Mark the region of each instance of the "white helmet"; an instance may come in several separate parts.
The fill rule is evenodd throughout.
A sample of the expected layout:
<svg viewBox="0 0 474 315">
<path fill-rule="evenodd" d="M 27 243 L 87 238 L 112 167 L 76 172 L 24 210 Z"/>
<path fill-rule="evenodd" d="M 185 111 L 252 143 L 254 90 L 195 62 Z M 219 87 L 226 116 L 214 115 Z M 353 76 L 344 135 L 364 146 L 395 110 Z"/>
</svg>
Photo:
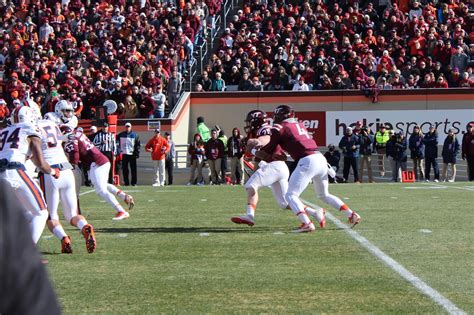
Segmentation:
<svg viewBox="0 0 474 315">
<path fill-rule="evenodd" d="M 35 120 L 36 121 L 40 119 L 41 119 L 41 111 L 39 105 L 34 101 L 30 98 L 28 98 L 24 101 L 24 105 L 30 107 L 32 110 Z"/>
<path fill-rule="evenodd" d="M 11 114 L 10 119 L 10 124 L 29 123 L 35 123 L 37 119 L 35 114 L 32 109 L 28 106 L 19 106 L 14 109 Z"/>
<path fill-rule="evenodd" d="M 55 113 L 59 116 L 63 123 L 65 123 L 69 122 L 74 115 L 74 109 L 70 103 L 66 100 L 61 100 L 55 104 Z"/>
<path fill-rule="evenodd" d="M 61 123 L 61 120 L 58 115 L 54 112 L 49 112 L 45 114 L 43 118 L 46 120 L 49 120 L 53 122 L 58 125 Z"/>
<path fill-rule="evenodd" d="M 74 116 L 66 123 L 65 123 L 61 125 L 65 125 L 67 126 L 74 130 L 78 125 L 78 118 L 75 116 Z"/>
</svg>

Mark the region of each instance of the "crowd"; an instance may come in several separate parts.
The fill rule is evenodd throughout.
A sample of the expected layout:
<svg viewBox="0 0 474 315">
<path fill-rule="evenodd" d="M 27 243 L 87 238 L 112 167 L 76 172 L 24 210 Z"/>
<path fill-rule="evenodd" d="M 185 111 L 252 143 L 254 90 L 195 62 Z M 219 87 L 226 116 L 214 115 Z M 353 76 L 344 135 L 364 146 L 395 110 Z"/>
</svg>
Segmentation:
<svg viewBox="0 0 474 315">
<path fill-rule="evenodd" d="M 14 102 L 21 102 L 27 95 L 41 105 L 43 113 L 54 111 L 54 104 L 61 99 L 69 100 L 74 106 L 76 115 L 80 118 L 90 118 L 94 116 L 95 108 L 108 99 L 114 100 L 118 105 L 117 113 L 120 118 L 136 118 L 162 117 L 175 105 L 182 90 L 182 82 L 192 58 L 194 46 L 207 36 L 208 28 L 213 27 L 215 15 L 221 10 L 221 0 L 171 1 L 85 1 L 78 0 L 64 1 L 6 1 L 0 1 L 2 21 L 0 28 L 0 85 L 7 109 L 0 110 L 2 120 L 14 106 Z"/>
<path fill-rule="evenodd" d="M 227 88 L 242 91 L 283 90 L 300 91 L 342 89 L 362 89 L 375 103 L 379 90 L 398 89 L 465 87 L 474 87 L 473 67 L 474 63 L 474 33 L 468 19 L 469 9 L 468 1 L 454 0 L 411 1 L 406 0 L 384 1 L 329 1 L 319 0 L 290 3 L 278 1 L 245 0 L 243 8 L 237 15 L 232 16 L 220 40 L 219 47 L 197 82 L 195 91 L 221 91 Z"/>
<path fill-rule="evenodd" d="M 461 142 L 457 139 L 454 129 L 450 129 L 443 143 L 438 142 L 438 133 L 435 126 L 431 125 L 427 133 L 423 133 L 419 126 L 415 126 L 408 139 L 404 133 L 391 130 L 385 125 L 381 125 L 378 131 L 374 134 L 371 130 L 364 126 L 359 120 L 354 128 L 347 127 L 344 135 L 341 139 L 338 146 L 341 151 L 337 150 L 334 144 L 330 144 L 325 156 L 329 164 L 338 172 L 342 150 L 343 168 L 343 177 L 334 179 L 340 182 L 348 182 L 351 168 L 355 183 L 363 182 L 363 174 L 367 169 L 368 183 L 374 183 L 374 173 L 372 165 L 372 158 L 378 157 L 378 170 L 381 177 L 385 176 L 385 159 L 389 162 L 391 173 L 391 181 L 396 182 L 402 181 L 402 171 L 408 171 L 407 164 L 408 158 L 412 158 L 415 181 L 432 181 L 454 182 L 456 177 L 456 164 L 460 151 L 462 160 L 467 160 L 468 172 L 468 177 L 470 181 L 474 180 L 474 122 L 468 125 Z M 437 160 L 439 156 L 438 148 L 442 144 L 441 155 L 443 167 L 442 167 L 441 175 Z M 431 178 L 431 168 L 435 174 Z"/>
</svg>

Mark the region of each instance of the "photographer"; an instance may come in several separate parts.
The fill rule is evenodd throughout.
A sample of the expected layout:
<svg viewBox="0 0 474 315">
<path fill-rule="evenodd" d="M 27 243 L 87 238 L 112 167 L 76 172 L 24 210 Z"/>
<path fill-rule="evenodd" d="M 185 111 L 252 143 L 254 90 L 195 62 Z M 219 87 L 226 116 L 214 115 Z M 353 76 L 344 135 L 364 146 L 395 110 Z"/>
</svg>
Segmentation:
<svg viewBox="0 0 474 315">
<path fill-rule="evenodd" d="M 370 183 L 374 183 L 373 176 L 371 161 L 372 151 L 372 145 L 374 141 L 374 136 L 370 134 L 369 130 L 365 126 L 361 128 L 359 136 L 360 140 L 360 156 L 361 154 L 360 163 L 360 169 L 359 173 L 361 183 L 363 180 L 364 166 L 367 165 L 368 179 Z"/>
<path fill-rule="evenodd" d="M 391 163 L 392 173 L 392 182 L 396 182 L 401 181 L 401 171 L 405 171 L 407 166 L 407 146 L 408 148 L 407 142 L 402 132 L 396 132 L 398 133 L 393 133 L 390 139 L 387 143 L 387 152 L 386 154 Z"/>
<path fill-rule="evenodd" d="M 423 181 L 425 172 L 424 165 L 424 145 L 422 141 L 423 139 L 423 134 L 420 129 L 419 126 L 415 126 L 411 135 L 409 139 L 409 147 L 411 154 L 411 158 L 413 161 L 413 169 L 415 176 L 416 181 Z"/>
<path fill-rule="evenodd" d="M 339 169 L 339 165 L 340 159 L 341 158 L 340 151 L 335 148 L 334 144 L 329 144 L 328 149 L 328 151 L 324 153 L 324 156 L 329 164 L 336 172 L 337 173 Z M 329 177 L 329 182 L 334 183 L 336 179 L 336 178 Z"/>
</svg>

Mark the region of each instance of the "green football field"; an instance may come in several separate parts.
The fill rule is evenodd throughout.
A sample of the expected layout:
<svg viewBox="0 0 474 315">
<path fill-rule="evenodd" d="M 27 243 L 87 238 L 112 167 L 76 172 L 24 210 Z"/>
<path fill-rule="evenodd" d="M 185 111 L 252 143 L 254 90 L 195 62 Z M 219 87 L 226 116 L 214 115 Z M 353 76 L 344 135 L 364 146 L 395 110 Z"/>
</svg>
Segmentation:
<svg viewBox="0 0 474 315">
<path fill-rule="evenodd" d="M 137 202 L 128 220 L 112 222 L 113 210 L 85 186 L 82 191 L 81 206 L 89 222 L 94 225 L 98 242 L 97 253 L 87 254 L 84 243 L 77 230 L 66 227 L 73 240 L 73 255 L 60 254 L 60 242 L 46 230 L 39 245 L 44 257 L 49 260 L 48 269 L 65 313 L 119 313 L 123 314 L 166 313 L 340 313 L 429 313 L 442 314 L 459 311 L 474 313 L 474 235 L 472 231 L 474 220 L 474 184 L 467 182 L 443 184 L 337 184 L 330 187 L 331 192 L 340 197 L 363 217 L 360 225 L 348 230 L 345 217 L 330 208 L 327 227 L 308 234 L 291 233 L 300 223 L 290 211 L 279 209 L 268 188 L 261 191 L 261 199 L 256 214 L 256 225 L 252 227 L 236 225 L 229 221 L 231 216 L 245 214 L 245 189 L 237 186 L 188 187 L 182 186 L 159 187 L 139 186 L 130 190 Z M 302 197 L 309 202 L 317 203 L 312 190 L 308 189 Z"/>
</svg>

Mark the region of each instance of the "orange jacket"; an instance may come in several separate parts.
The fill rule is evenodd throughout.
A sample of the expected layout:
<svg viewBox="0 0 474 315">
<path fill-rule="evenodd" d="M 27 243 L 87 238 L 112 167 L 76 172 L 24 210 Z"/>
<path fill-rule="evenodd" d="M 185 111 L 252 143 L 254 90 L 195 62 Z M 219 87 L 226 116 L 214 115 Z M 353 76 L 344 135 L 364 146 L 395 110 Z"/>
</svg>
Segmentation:
<svg viewBox="0 0 474 315">
<path fill-rule="evenodd" d="M 161 160 L 165 159 L 166 155 L 166 153 L 168 153 L 170 149 L 168 142 L 165 138 L 160 135 L 156 136 L 155 136 L 148 141 L 145 147 L 145 148 L 147 152 L 151 152 L 152 160 Z"/>
</svg>

